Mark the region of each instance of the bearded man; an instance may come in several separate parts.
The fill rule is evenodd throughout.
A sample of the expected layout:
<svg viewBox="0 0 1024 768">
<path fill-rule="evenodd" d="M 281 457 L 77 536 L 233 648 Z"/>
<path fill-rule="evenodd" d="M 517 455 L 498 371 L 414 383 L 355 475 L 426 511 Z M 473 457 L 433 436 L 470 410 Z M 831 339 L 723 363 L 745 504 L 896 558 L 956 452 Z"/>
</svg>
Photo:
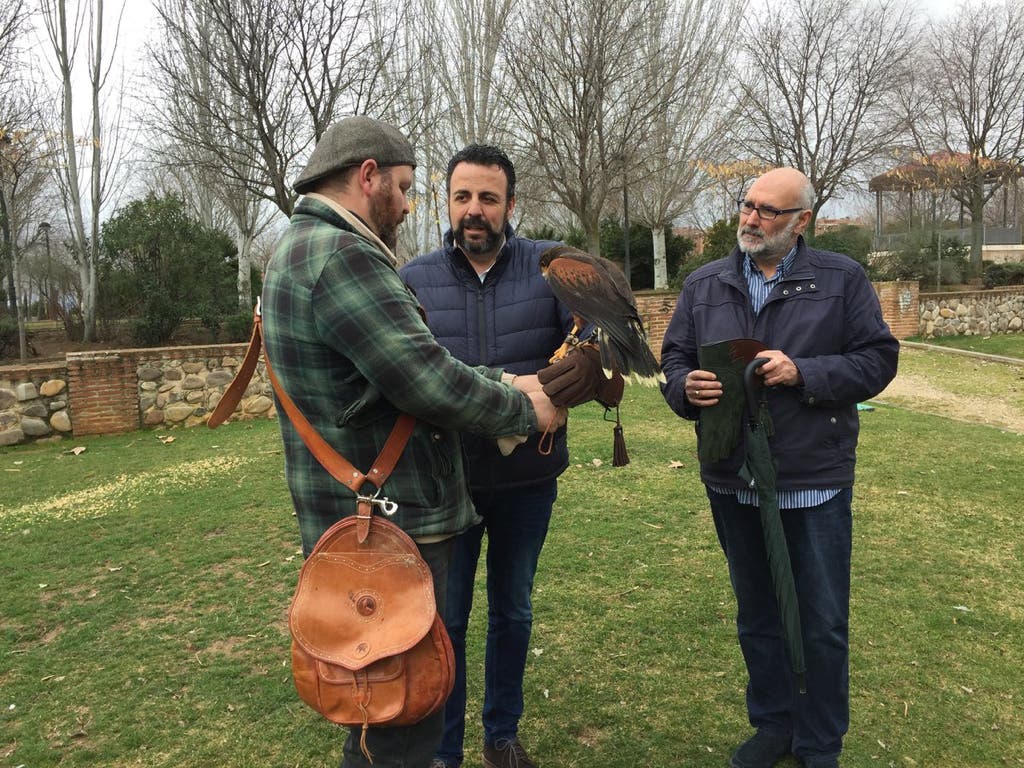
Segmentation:
<svg viewBox="0 0 1024 768">
<path fill-rule="evenodd" d="M 396 127 L 363 115 L 342 119 L 323 134 L 293 186 L 302 197 L 268 265 L 262 295 L 264 346 L 282 387 L 319 435 L 356 467 L 367 472 L 383 448 L 400 413 L 408 413 L 418 419 L 408 443 L 381 489 L 397 507 L 391 519 L 414 539 L 433 576 L 438 609 L 444 615 L 445 580 L 454 540 L 478 521 L 467 487 L 460 435 L 471 431 L 485 440 L 515 444 L 533 432 L 564 423 L 565 413 L 552 405 L 535 376 L 516 375 L 499 367 L 468 367 L 435 342 L 424 322 L 417 301 L 400 279 L 392 252 L 397 228 L 407 214 L 416 161 L 411 143 Z M 287 479 L 306 557 L 326 530 L 339 519 L 356 513 L 355 494 L 322 467 L 285 413 L 279 409 Z M 444 725 L 442 711 L 412 725 L 349 729 L 341 768 L 371 768 L 388 768 L 428 768 Z"/>
<path fill-rule="evenodd" d="M 779 611 L 772 587 L 756 493 L 738 476 L 745 452 L 741 443 L 723 460 L 701 460 L 701 475 L 737 602 L 737 630 L 748 674 L 746 701 L 749 721 L 755 731 L 730 758 L 732 768 L 768 768 L 793 753 L 805 768 L 836 768 L 849 722 L 848 630 L 852 528 L 851 501 L 859 423 L 856 404 L 880 393 L 896 374 L 898 343 L 883 320 L 878 298 L 862 267 L 847 256 L 808 248 L 802 235 L 811 219 L 815 193 L 806 175 L 793 168 L 776 168 L 759 177 L 739 201 L 738 245 L 729 256 L 696 269 L 686 280 L 664 338 L 661 364 L 667 380 L 662 393 L 679 416 L 697 422 L 698 442 L 701 438 L 700 411 L 718 405 L 724 388 L 714 372 L 700 369 L 698 352 L 703 344 L 753 337 L 769 348 L 756 356 L 769 359 L 756 370 L 767 389 L 766 400 L 774 431 L 769 441 L 778 469 L 778 501 L 795 579 L 806 661 L 806 693 L 801 693 L 787 654 Z"/>
<path fill-rule="evenodd" d="M 483 710 L 483 763 L 486 768 L 532 768 L 536 766 L 517 737 L 523 709 L 523 681 L 532 625 L 532 587 L 557 492 L 557 478 L 569 464 L 565 428 L 556 431 L 552 450 L 546 456 L 538 453 L 536 436 L 510 456 L 501 456 L 492 442 L 464 436 L 470 492 L 482 522 L 457 537 L 448 576 L 446 624 L 456 653 L 456 686 L 446 705 L 444 735 L 432 768 L 456 768 L 462 764 L 466 701 L 465 638 L 471 608 L 476 569 L 484 533 L 488 536 L 487 559 L 488 619 Z M 426 311 L 428 327 L 455 358 L 471 365 L 498 366 L 514 374 L 533 374 L 545 366 L 572 326 L 572 313 L 553 296 L 539 269 L 540 253 L 559 243 L 518 237 L 509 223 L 515 209 L 515 169 L 503 150 L 489 145 L 469 145 L 453 156 L 447 170 L 449 230 L 440 249 L 414 259 L 399 271 Z"/>
</svg>

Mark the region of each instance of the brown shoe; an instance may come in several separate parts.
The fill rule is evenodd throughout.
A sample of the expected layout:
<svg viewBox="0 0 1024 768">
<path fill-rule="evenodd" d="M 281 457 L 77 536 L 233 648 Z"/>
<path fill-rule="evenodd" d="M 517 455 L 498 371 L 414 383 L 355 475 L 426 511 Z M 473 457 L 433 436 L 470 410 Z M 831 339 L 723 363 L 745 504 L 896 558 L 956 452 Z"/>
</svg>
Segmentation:
<svg viewBox="0 0 1024 768">
<path fill-rule="evenodd" d="M 483 763 L 486 768 L 537 768 L 536 764 L 531 760 L 517 737 L 510 739 L 500 739 L 492 745 L 485 745 L 483 752 Z"/>
</svg>

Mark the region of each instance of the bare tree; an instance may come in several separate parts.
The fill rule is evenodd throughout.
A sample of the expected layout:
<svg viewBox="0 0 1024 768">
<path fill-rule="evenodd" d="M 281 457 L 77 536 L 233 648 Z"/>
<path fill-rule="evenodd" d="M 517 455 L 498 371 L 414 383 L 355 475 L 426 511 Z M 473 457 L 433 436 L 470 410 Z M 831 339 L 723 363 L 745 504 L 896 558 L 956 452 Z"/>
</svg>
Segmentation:
<svg viewBox="0 0 1024 768">
<path fill-rule="evenodd" d="M 388 59 L 394 43 L 399 19 L 377 0 L 158 0 L 157 9 L 165 31 L 165 46 L 156 52 L 155 61 L 161 90 L 177 114 L 167 124 L 174 141 L 214 168 L 224 182 L 245 188 L 250 195 L 269 200 L 284 214 L 290 216 L 296 197 L 289 184 L 297 162 L 341 113 L 382 113 L 395 97 L 383 86 L 381 62 Z"/>
<path fill-rule="evenodd" d="M 1024 6 L 1017 0 L 994 3 L 961 5 L 955 15 L 928 28 L 918 77 L 904 95 L 920 161 L 931 171 L 929 185 L 934 190 L 948 190 L 953 198 L 971 213 L 972 225 L 971 260 L 974 273 L 981 270 L 985 205 L 1009 181 L 1022 176 L 1024 159 Z"/>
<path fill-rule="evenodd" d="M 444 162 L 455 151 L 469 143 L 505 144 L 513 132 L 509 105 L 503 91 L 508 74 L 500 53 L 512 16 L 522 4 L 516 0 L 483 0 L 477 3 L 461 3 L 450 0 L 428 0 L 426 26 L 434 42 L 429 49 L 429 66 L 436 75 L 438 101 L 443 108 L 444 121 L 435 126 L 434 135 L 438 142 L 439 161 Z"/>
<path fill-rule="evenodd" d="M 907 77 L 909 60 L 917 38 L 911 12 L 903 0 L 854 0 L 797 0 L 774 6 L 771 12 L 744 15 L 745 68 L 739 84 L 738 102 L 742 110 L 742 125 L 749 130 L 744 143 L 755 157 L 769 164 L 795 166 L 809 177 L 816 193 L 810 232 L 821 207 L 843 189 L 858 182 L 852 175 L 867 163 L 889 152 L 907 129 L 896 108 L 895 93 Z"/>
<path fill-rule="evenodd" d="M 670 35 L 652 42 L 652 25 L 666 19 L 670 0 L 539 0 L 524 6 L 510 21 L 504 45 L 505 63 L 515 80 L 510 102 L 527 143 L 524 151 L 545 175 L 553 198 L 579 218 L 591 252 L 600 252 L 599 222 L 611 195 L 620 189 L 623 168 L 640 160 L 660 117 L 678 97 L 678 60 L 673 60 L 673 47 L 666 42 Z M 671 69 L 658 72 L 662 64 Z"/>
<path fill-rule="evenodd" d="M 447 222 L 445 214 L 445 173 L 450 156 L 468 143 L 486 143 L 507 146 L 512 127 L 504 90 L 501 45 L 509 18 L 517 5 L 517 0 L 482 0 L 478 3 L 462 4 L 449 0 L 428 0 L 406 7 L 400 41 L 384 70 L 392 75 L 398 95 L 393 110 L 398 122 L 408 128 L 416 146 L 418 164 L 409 222 L 402 228 L 397 254 L 400 259 L 439 247 Z"/>
<path fill-rule="evenodd" d="M 73 17 L 68 17 L 67 0 L 39 0 L 44 24 L 54 56 L 54 62 L 60 85 L 62 130 L 52 148 L 55 159 L 54 177 L 60 189 L 73 244 L 72 253 L 78 269 L 81 288 L 83 339 L 90 342 L 95 337 L 97 288 L 96 275 L 100 241 L 100 216 L 118 166 L 117 158 L 121 148 L 118 132 L 104 125 L 104 106 L 101 102 L 111 70 L 111 56 L 106 52 L 104 34 L 106 17 L 104 0 L 76 3 Z M 87 78 L 89 86 L 89 129 L 84 135 L 76 133 L 76 85 L 73 74 L 83 34 L 87 45 Z M 121 15 L 124 7 L 123 3 L 118 7 L 111 51 L 116 48 Z"/>
<path fill-rule="evenodd" d="M 644 51 L 637 53 L 649 62 L 648 78 L 653 83 L 663 81 L 663 88 L 672 93 L 663 112 L 653 115 L 647 145 L 639 152 L 630 171 L 636 219 L 651 230 L 654 256 L 654 289 L 665 289 L 668 283 L 665 231 L 677 217 L 692 207 L 696 198 L 712 182 L 705 170 L 709 164 L 720 159 L 730 139 L 733 113 L 726 90 L 732 74 L 730 62 L 739 16 L 745 6 L 731 0 L 684 0 L 669 5 L 666 17 L 653 22 Z M 675 81 L 663 80 L 675 73 Z"/>
<path fill-rule="evenodd" d="M 21 106 L 13 96 L 19 86 L 17 78 L 21 40 L 27 18 L 27 10 L 23 0 L 13 0 L 0 7 L 0 152 L 7 153 L 13 143 L 14 132 L 22 128 Z M 8 217 L 6 199 L 0 199 L 0 230 L 3 236 L 0 246 L 0 263 L 6 283 L 7 299 L 12 316 L 17 314 L 17 302 L 14 272 L 12 239 L 10 235 L 10 221 Z"/>
<path fill-rule="evenodd" d="M 27 355 L 26 314 L 31 295 L 19 295 L 19 288 L 23 283 L 23 253 L 35 233 L 31 228 L 34 209 L 43 191 L 48 177 L 48 155 L 41 119 L 37 108 L 38 96 L 21 83 L 17 89 L 0 94 L 0 245 L 7 264 L 7 288 L 10 311 L 17 318 L 20 357 L 23 361 Z"/>
</svg>

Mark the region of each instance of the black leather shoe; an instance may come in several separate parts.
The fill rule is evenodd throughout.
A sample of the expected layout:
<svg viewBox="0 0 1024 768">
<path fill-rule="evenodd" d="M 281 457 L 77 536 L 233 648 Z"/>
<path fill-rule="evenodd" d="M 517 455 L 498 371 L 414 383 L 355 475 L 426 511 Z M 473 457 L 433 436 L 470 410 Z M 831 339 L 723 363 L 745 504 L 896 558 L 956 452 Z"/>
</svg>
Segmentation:
<svg viewBox="0 0 1024 768">
<path fill-rule="evenodd" d="M 517 738 L 510 739 L 500 739 L 492 745 L 485 745 L 483 752 L 483 765 L 487 768 L 537 768 Z"/>
<path fill-rule="evenodd" d="M 760 727 L 754 735 L 739 747 L 730 759 L 730 768 L 772 768 L 776 762 L 790 754 L 792 738 L 789 734 Z"/>
</svg>

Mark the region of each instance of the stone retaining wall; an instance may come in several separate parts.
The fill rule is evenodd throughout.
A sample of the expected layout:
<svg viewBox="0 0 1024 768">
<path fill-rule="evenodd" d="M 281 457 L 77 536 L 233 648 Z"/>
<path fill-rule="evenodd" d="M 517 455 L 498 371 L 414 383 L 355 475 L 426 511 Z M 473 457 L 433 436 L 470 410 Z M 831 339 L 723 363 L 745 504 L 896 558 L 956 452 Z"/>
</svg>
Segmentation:
<svg viewBox="0 0 1024 768">
<path fill-rule="evenodd" d="M 957 294 L 937 293 L 924 293 L 920 294 L 919 319 L 919 335 L 926 339 L 954 335 L 988 335 L 996 333 L 1018 333 L 1024 330 L 1024 287 L 1010 287 L 1000 289 L 966 292 Z"/>
<path fill-rule="evenodd" d="M 199 346 L 70 353 L 62 363 L 0 367 L 0 446 L 45 439 L 132 431 L 142 427 L 163 428 L 204 424 L 242 361 L 246 344 L 224 344 Z M 885 319 L 898 339 L 918 334 L 927 338 L 940 335 L 1021 332 L 1024 315 L 1024 289 L 1016 288 L 956 294 L 918 294 L 916 282 L 875 283 Z M 670 292 L 638 291 L 637 305 L 655 355 L 659 357 L 664 335 L 678 296 Z M 260 365 L 233 418 L 276 418 L 270 386 Z"/>
<path fill-rule="evenodd" d="M 0 446 L 11 445 L 27 441 L 57 439 L 71 432 L 66 367 L 63 362 L 49 364 L 39 364 L 19 366 L 7 366 L 0 368 Z"/>
<path fill-rule="evenodd" d="M 0 446 L 71 436 L 128 432 L 144 427 L 190 426 L 205 423 L 240 364 L 246 349 L 246 344 L 217 345 L 68 353 L 63 363 L 0 367 Z M 276 414 L 264 367 L 260 364 L 232 419 L 274 418 Z"/>
</svg>

